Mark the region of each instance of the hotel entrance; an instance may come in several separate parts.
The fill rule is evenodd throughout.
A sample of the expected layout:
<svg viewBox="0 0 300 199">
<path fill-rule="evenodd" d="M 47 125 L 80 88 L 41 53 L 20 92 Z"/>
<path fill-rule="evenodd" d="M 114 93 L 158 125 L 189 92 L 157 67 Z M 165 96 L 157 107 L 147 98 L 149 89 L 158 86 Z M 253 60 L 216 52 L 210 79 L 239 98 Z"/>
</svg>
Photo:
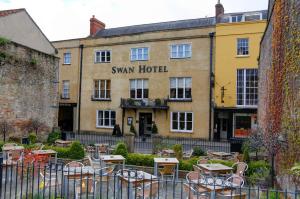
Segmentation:
<svg viewBox="0 0 300 199">
<path fill-rule="evenodd" d="M 139 136 L 147 136 L 151 135 L 152 131 L 152 113 L 139 113 Z"/>
</svg>

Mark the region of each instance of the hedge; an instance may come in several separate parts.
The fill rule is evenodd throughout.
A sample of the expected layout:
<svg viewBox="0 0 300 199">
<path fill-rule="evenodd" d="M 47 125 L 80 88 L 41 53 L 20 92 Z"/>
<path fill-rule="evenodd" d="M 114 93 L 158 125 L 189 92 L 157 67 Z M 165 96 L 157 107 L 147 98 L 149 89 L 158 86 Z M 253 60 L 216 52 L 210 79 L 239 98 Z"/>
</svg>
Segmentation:
<svg viewBox="0 0 300 199">
<path fill-rule="evenodd" d="M 71 146 L 69 147 L 65 147 L 49 146 L 45 146 L 44 149 L 51 149 L 57 152 L 57 157 L 59 158 L 68 159 L 72 159 L 76 160 L 83 159 L 85 155 L 84 149 L 80 143 L 78 142 L 73 142 Z"/>
</svg>

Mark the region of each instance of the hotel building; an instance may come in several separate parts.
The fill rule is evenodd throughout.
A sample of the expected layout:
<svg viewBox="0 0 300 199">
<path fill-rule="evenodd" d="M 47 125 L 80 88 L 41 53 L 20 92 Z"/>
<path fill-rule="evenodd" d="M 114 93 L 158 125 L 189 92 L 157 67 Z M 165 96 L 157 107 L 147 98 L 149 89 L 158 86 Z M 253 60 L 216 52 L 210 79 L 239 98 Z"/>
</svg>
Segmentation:
<svg viewBox="0 0 300 199">
<path fill-rule="evenodd" d="M 139 25 L 116 28 L 106 29 L 105 24 L 93 16 L 90 20 L 90 36 L 86 38 L 75 39 L 52 42 L 58 50 L 58 54 L 61 59 L 60 68 L 60 91 L 59 126 L 66 131 L 73 131 L 105 133 L 112 133 L 114 126 L 119 125 L 122 133 L 130 132 L 130 126 L 133 125 L 137 132 L 137 136 L 151 135 L 153 125 L 157 125 L 158 133 L 163 136 L 213 139 L 214 115 L 214 88 L 214 66 L 217 59 L 215 53 L 216 49 L 216 22 L 221 13 L 220 4 L 216 4 L 216 17 L 203 18 Z"/>
</svg>

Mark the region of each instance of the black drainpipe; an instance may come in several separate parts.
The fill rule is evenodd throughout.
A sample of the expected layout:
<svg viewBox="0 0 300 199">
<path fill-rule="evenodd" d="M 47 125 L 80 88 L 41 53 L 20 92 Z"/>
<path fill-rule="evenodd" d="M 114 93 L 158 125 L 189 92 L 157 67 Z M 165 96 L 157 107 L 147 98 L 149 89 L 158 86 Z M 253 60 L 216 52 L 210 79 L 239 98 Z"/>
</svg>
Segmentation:
<svg viewBox="0 0 300 199">
<path fill-rule="evenodd" d="M 82 73 L 83 57 L 83 51 L 84 45 L 82 44 L 79 46 L 80 50 L 80 67 L 79 82 L 79 87 L 78 102 L 78 128 L 77 132 L 80 133 L 81 129 L 80 127 L 80 123 L 81 117 L 80 118 L 81 112 L 81 98 L 82 82 Z"/>
<path fill-rule="evenodd" d="M 214 76 L 213 71 L 213 41 L 215 33 L 214 32 L 210 32 L 212 33 L 209 33 L 210 41 L 210 60 L 209 77 L 209 138 L 210 142 L 212 139 L 211 130 L 212 130 L 211 126 L 212 122 L 212 92 L 213 76 Z"/>
</svg>

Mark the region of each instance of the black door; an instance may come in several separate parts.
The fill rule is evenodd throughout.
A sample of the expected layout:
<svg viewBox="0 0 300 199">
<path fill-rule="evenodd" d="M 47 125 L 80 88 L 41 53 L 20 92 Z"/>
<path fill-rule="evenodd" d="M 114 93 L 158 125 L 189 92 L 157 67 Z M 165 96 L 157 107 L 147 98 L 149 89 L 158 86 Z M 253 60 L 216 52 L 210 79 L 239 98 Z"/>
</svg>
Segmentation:
<svg viewBox="0 0 300 199">
<path fill-rule="evenodd" d="M 152 113 L 140 113 L 139 116 L 139 135 L 142 136 L 147 135 L 151 135 L 152 129 Z"/>
<path fill-rule="evenodd" d="M 73 107 L 71 106 L 61 106 L 59 107 L 59 111 L 58 124 L 59 126 L 62 131 L 73 131 Z"/>
</svg>

